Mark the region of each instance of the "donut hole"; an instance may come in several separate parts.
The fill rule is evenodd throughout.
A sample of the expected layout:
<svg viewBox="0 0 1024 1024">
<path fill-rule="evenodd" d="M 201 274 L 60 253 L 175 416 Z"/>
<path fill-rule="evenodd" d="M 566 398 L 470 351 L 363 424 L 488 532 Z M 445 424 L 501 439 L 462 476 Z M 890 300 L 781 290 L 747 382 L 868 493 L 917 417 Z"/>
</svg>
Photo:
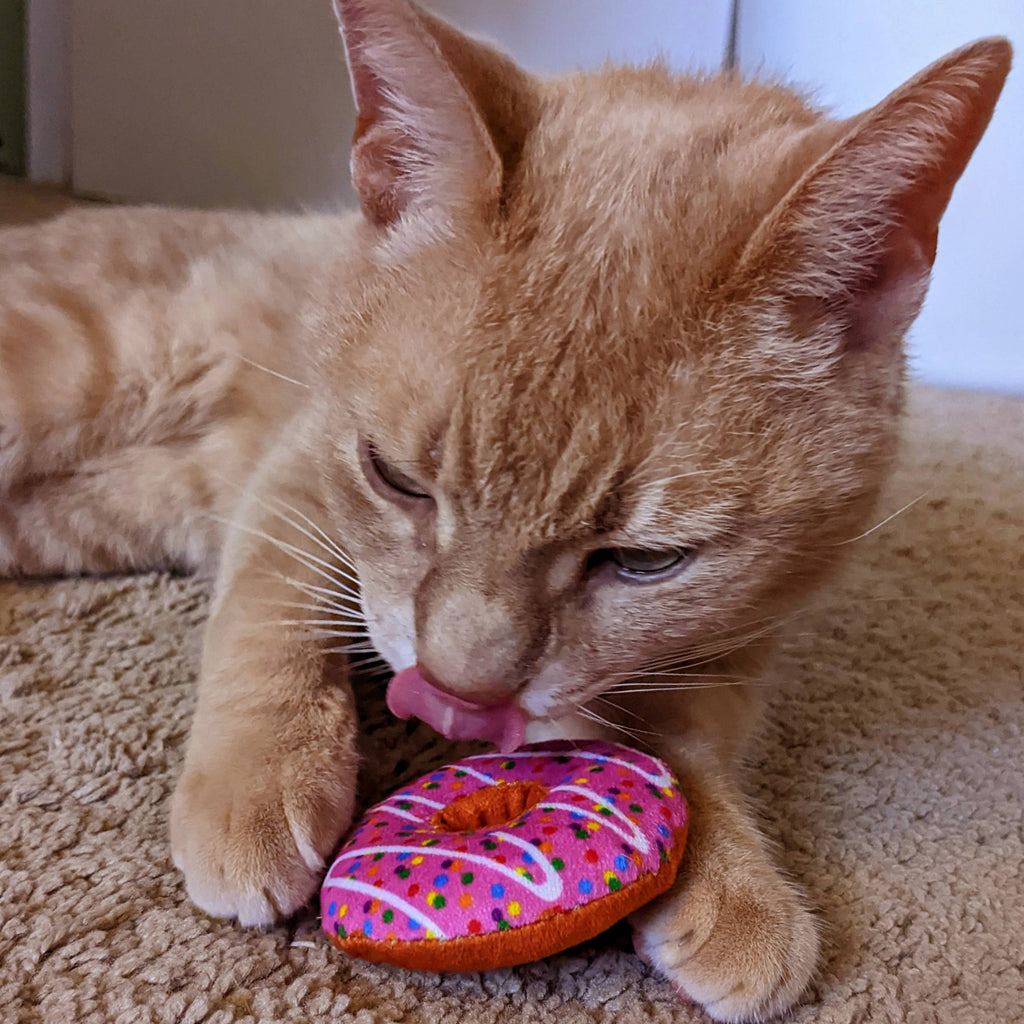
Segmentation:
<svg viewBox="0 0 1024 1024">
<path fill-rule="evenodd" d="M 449 804 L 435 812 L 430 820 L 433 828 L 443 832 L 470 832 L 506 824 L 525 813 L 545 798 L 549 792 L 547 787 L 537 781 L 517 781 L 494 784 L 457 798 Z"/>
</svg>

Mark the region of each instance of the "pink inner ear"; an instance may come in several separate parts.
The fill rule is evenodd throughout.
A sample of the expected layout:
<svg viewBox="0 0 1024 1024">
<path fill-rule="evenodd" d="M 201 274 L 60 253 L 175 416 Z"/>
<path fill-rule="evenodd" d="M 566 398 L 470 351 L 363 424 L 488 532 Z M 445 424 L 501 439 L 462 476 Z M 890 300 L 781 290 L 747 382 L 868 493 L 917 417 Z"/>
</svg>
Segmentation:
<svg viewBox="0 0 1024 1024">
<path fill-rule="evenodd" d="M 390 226 L 409 213 L 441 214 L 435 223 L 449 223 L 456 210 L 473 209 L 497 196 L 501 180 L 501 164 L 478 108 L 415 8 L 401 0 L 334 0 L 342 30 L 358 117 L 352 154 L 352 179 L 366 217 L 377 226 Z"/>
<path fill-rule="evenodd" d="M 856 303 L 856 312 L 847 337 L 847 347 L 851 349 L 866 347 L 878 342 L 884 343 L 891 338 L 901 338 L 921 309 L 926 295 L 935 248 L 933 239 L 930 246 L 909 230 L 902 230 L 895 233 L 889 243 L 879 277 Z"/>
<path fill-rule="evenodd" d="M 334 7 L 348 55 L 350 79 L 359 117 L 370 119 L 376 116 L 379 85 L 360 56 L 366 44 L 368 31 L 366 6 L 364 0 L 334 0 Z"/>
<path fill-rule="evenodd" d="M 494 743 L 501 752 L 510 752 L 523 744 L 525 737 L 526 716 L 520 707 L 511 701 L 486 706 L 473 703 L 447 693 L 431 685 L 423 676 L 418 667 L 412 667 L 397 674 L 389 684 L 386 697 L 388 708 L 399 718 L 416 717 L 425 722 L 448 739 L 463 740 L 482 740 Z"/>
<path fill-rule="evenodd" d="M 380 227 L 394 222 L 398 218 L 407 202 L 401 193 L 402 179 L 398 158 L 403 139 L 401 133 L 375 124 L 364 127 L 361 117 L 351 156 L 351 169 L 353 185 L 359 195 L 361 208 L 368 219 Z"/>
</svg>

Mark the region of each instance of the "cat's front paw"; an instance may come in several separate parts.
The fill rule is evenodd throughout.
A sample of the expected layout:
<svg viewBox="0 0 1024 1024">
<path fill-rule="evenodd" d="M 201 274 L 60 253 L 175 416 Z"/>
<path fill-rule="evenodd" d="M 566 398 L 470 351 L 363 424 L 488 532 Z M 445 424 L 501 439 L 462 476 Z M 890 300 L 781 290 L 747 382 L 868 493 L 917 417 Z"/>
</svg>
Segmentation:
<svg viewBox="0 0 1024 1024">
<path fill-rule="evenodd" d="M 176 789 L 171 806 L 171 842 L 173 862 L 184 874 L 188 896 L 201 909 L 216 917 L 237 918 L 242 925 L 267 925 L 294 912 L 308 900 L 322 879 L 325 863 L 352 818 L 356 774 L 339 763 L 304 763 L 296 754 L 281 764 L 237 753 L 185 767 Z"/>
<path fill-rule="evenodd" d="M 803 906 L 798 894 L 774 872 L 751 878 L 738 871 L 721 876 L 685 879 L 665 896 L 631 916 L 636 952 L 666 977 L 681 996 L 698 1003 L 716 1020 L 731 1022 L 764 1022 L 788 1010 L 803 993 L 817 964 L 819 941 L 815 919 Z"/>
</svg>

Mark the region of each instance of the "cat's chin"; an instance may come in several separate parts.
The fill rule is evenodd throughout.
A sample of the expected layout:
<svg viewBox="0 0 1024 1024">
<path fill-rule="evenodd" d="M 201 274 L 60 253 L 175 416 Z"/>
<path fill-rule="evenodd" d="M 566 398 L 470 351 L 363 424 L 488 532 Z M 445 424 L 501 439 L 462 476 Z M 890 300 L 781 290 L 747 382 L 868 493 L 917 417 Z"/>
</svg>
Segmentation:
<svg viewBox="0 0 1024 1024">
<path fill-rule="evenodd" d="M 573 712 L 561 718 L 528 719 L 526 723 L 525 736 L 525 743 L 542 742 L 561 739 L 578 740 L 608 738 L 607 731 L 598 723 L 577 712 Z"/>
</svg>

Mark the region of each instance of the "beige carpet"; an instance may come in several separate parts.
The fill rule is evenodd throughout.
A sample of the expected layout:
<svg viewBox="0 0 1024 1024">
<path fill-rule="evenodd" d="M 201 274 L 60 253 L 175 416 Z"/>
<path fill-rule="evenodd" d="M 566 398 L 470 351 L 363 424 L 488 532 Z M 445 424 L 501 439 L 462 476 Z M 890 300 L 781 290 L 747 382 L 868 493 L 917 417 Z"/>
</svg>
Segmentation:
<svg viewBox="0 0 1024 1024">
<path fill-rule="evenodd" d="M 754 780 L 767 826 L 779 839 L 785 865 L 807 888 L 828 931 L 827 957 L 798 1022 L 1024 1023 L 1024 669 L 1024 400 L 917 390 L 900 474 L 884 503 L 883 515 L 924 494 L 909 510 L 855 545 L 855 560 L 844 580 L 798 621 L 778 668 L 784 681 Z M 265 933 L 210 920 L 189 905 L 167 855 L 165 814 L 189 719 L 206 588 L 202 581 L 155 576 L 0 586 L 0 1021 L 306 1021 L 498 1024 L 502 1022 L 684 1022 L 702 1020 L 633 956 L 623 927 L 563 956 L 523 968 L 466 976 L 419 975 L 347 961 L 320 938 L 314 914 Z M 428 731 L 389 720 L 378 692 L 362 691 L 369 773 L 363 792 L 368 800 L 454 753 Z M 13 187 L 0 181 L 0 218 L 30 214 Z"/>
</svg>

